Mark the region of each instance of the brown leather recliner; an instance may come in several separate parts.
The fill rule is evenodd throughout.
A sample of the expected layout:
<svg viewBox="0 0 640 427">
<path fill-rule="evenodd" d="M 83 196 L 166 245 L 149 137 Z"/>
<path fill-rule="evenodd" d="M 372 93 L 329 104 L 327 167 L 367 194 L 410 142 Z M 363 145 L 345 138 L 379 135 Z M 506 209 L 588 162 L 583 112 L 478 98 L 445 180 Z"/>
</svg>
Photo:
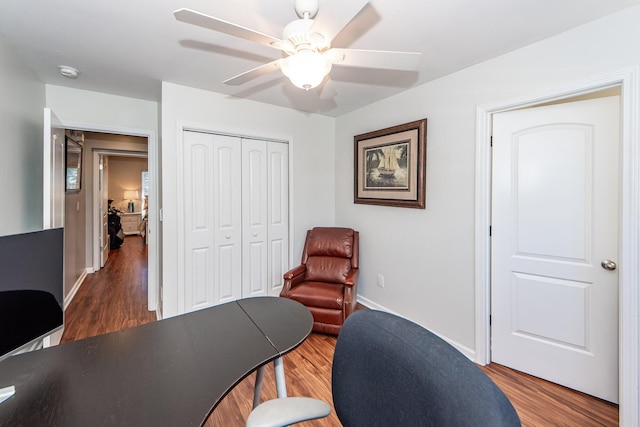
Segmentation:
<svg viewBox="0 0 640 427">
<path fill-rule="evenodd" d="M 284 284 L 280 296 L 298 301 L 307 307 L 312 314 L 314 320 L 313 331 L 318 332 L 337 335 L 347 317 L 356 309 L 356 288 L 359 270 L 359 233 L 349 228 L 326 227 L 317 227 L 308 231 L 302 255 L 301 264 L 284 274 Z"/>
</svg>

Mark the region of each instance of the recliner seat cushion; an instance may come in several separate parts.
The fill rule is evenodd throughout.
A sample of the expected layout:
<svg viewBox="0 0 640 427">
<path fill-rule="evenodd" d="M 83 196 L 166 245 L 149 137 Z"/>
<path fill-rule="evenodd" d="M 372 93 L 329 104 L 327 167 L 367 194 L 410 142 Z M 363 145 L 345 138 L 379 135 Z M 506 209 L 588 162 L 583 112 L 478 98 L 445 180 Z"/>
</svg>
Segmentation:
<svg viewBox="0 0 640 427">
<path fill-rule="evenodd" d="M 313 281 L 344 284 L 347 276 L 351 268 L 351 261 L 347 258 L 338 258 L 326 256 L 312 256 L 307 259 L 305 279 L 307 281 Z"/>
<path fill-rule="evenodd" d="M 335 285 L 319 282 L 305 282 L 291 289 L 289 293 L 289 298 L 297 301 L 306 306 L 318 307 L 342 311 L 344 296 L 344 285 L 335 284 Z"/>
</svg>

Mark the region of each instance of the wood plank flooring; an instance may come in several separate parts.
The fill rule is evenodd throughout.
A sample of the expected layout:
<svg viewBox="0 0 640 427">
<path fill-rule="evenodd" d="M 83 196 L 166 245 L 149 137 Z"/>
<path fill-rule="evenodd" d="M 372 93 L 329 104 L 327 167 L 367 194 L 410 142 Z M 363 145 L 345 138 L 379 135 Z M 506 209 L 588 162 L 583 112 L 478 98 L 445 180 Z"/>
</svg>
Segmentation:
<svg viewBox="0 0 640 427">
<path fill-rule="evenodd" d="M 88 276 L 65 314 L 64 342 L 113 331 L 154 321 L 155 314 L 147 311 L 147 258 L 146 247 L 138 236 L 128 236 L 120 249 L 113 251 L 106 266 L 98 272 Z M 596 426 L 618 426 L 618 406 L 510 369 L 496 364 L 492 364 L 482 368 L 506 394 L 516 408 L 524 427 L 557 426 L 585 427 Z M 336 337 L 313 333 L 300 347 L 289 354 L 284 358 L 288 395 L 293 396 L 311 396 L 331 403 L 331 365 Z M 255 374 L 251 374 L 230 392 L 220 403 L 204 423 L 206 427 L 222 426 L 226 427 L 243 426 L 251 408 Z M 266 369 L 262 400 L 276 398 L 275 382 L 272 365 Z M 299 424 L 301 426 L 332 427 L 341 425 L 333 410 L 330 417 Z"/>
<path fill-rule="evenodd" d="M 129 327 L 136 326 L 156 320 L 155 312 L 148 312 L 147 307 L 147 248 L 142 237 L 135 235 L 131 235 L 126 237 L 122 246 L 118 249 L 111 250 L 107 262 L 103 268 L 92 274 L 88 274 L 83 283 L 65 313 L 65 327 L 61 342 L 66 342 L 124 329 Z"/>
<path fill-rule="evenodd" d="M 619 415 L 618 405 L 613 404 L 593 397 L 496 364 L 490 364 L 482 368 L 502 390 L 515 407 L 520 417 L 523 426 L 574 426 L 578 427 L 619 426 L 618 419 Z"/>
</svg>

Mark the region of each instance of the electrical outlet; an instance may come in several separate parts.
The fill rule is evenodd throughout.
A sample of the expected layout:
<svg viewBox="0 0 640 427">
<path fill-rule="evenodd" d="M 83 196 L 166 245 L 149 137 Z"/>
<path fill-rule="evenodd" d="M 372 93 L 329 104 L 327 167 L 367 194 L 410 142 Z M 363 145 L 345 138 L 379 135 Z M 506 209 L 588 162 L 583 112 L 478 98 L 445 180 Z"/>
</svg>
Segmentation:
<svg viewBox="0 0 640 427">
<path fill-rule="evenodd" d="M 382 288 L 384 288 L 384 276 L 380 274 L 378 274 L 377 277 L 377 285 Z"/>
</svg>

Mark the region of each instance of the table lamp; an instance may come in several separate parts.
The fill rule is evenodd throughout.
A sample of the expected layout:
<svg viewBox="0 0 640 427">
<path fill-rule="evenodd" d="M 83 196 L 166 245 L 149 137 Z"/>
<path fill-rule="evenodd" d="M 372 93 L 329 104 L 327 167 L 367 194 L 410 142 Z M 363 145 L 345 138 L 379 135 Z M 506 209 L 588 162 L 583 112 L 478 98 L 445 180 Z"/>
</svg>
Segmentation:
<svg viewBox="0 0 640 427">
<path fill-rule="evenodd" d="M 128 212 L 135 212 L 135 208 L 134 204 L 133 199 L 138 199 L 138 192 L 134 190 L 125 190 L 124 193 L 123 199 L 129 199 L 128 208 Z"/>
</svg>

